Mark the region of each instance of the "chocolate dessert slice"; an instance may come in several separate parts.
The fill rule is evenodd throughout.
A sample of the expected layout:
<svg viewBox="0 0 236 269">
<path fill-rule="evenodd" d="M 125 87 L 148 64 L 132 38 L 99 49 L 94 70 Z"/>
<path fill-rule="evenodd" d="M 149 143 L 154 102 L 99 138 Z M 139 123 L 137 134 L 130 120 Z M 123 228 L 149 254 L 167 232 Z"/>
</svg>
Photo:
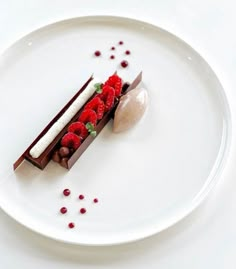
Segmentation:
<svg viewBox="0 0 236 269">
<path fill-rule="evenodd" d="M 68 131 L 67 131 L 70 124 L 77 121 L 82 112 L 85 105 L 97 94 L 96 91 L 97 81 L 91 76 L 83 86 L 51 121 L 13 165 L 14 170 L 22 163 L 24 159 L 30 162 L 37 167 L 43 170 L 52 158 L 60 163 L 64 168 L 70 169 L 82 154 L 93 141 L 96 137 L 89 135 L 83 140 L 77 149 L 69 154 L 69 156 L 62 158 L 53 158 L 53 155 L 57 152 L 60 147 L 60 142 L 63 137 Z M 93 131 L 98 135 L 104 127 L 113 116 L 116 108 L 119 102 L 119 98 L 125 93 L 135 88 L 142 80 L 142 71 L 134 80 L 131 84 L 125 82 L 122 86 L 121 95 L 115 98 L 114 103 L 110 109 L 104 113 L 103 117 L 98 122 Z M 79 110 L 75 111 L 76 107 Z"/>
</svg>

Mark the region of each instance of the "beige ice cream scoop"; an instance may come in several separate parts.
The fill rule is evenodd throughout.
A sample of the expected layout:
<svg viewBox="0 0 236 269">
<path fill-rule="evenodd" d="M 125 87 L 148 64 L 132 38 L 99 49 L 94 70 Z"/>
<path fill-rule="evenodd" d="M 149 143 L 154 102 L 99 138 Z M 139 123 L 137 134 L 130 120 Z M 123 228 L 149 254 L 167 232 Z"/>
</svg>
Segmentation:
<svg viewBox="0 0 236 269">
<path fill-rule="evenodd" d="M 120 98 L 120 101 L 115 112 L 113 130 L 113 132 L 117 133 L 125 131 L 134 126 L 142 117 L 147 107 L 148 103 L 148 95 L 146 89 L 142 88 L 135 88 Z"/>
</svg>

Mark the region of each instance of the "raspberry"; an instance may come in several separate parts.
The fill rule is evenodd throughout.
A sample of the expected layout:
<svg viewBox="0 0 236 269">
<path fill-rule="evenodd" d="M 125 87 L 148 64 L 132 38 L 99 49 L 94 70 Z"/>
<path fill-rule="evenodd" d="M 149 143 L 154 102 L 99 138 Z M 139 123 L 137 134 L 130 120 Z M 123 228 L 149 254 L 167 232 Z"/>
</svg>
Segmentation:
<svg viewBox="0 0 236 269">
<path fill-rule="evenodd" d="M 97 115 L 97 120 L 102 119 L 105 109 L 105 106 L 103 101 L 98 97 L 94 97 L 90 102 L 89 101 L 85 107 L 85 109 L 91 109 L 95 111 Z"/>
<path fill-rule="evenodd" d="M 121 78 L 117 75 L 116 74 L 111 76 L 110 76 L 106 82 L 105 81 L 105 85 L 108 85 L 114 88 L 115 90 L 115 96 L 118 97 L 120 95 L 122 87 L 122 82 Z"/>
<path fill-rule="evenodd" d="M 97 115 L 95 111 L 91 109 L 86 109 L 81 112 L 83 113 L 81 113 L 79 118 L 78 121 L 82 122 L 86 125 L 89 122 L 93 124 L 93 126 L 96 126 L 97 120 Z"/>
<path fill-rule="evenodd" d="M 88 133 L 88 131 L 84 123 L 80 122 L 75 122 L 71 124 L 68 128 L 68 132 L 70 132 L 74 133 L 83 139 L 85 139 L 87 137 Z"/>
<path fill-rule="evenodd" d="M 114 103 L 115 96 L 115 92 L 114 88 L 110 87 L 112 86 L 104 85 L 102 89 L 102 93 L 97 95 L 97 97 L 101 98 L 105 104 L 105 110 L 106 112 L 109 111 L 112 107 Z"/>
<path fill-rule="evenodd" d="M 61 146 L 67 147 L 69 148 L 73 148 L 75 150 L 80 146 L 81 142 L 81 141 L 80 137 L 75 134 L 71 132 L 66 133 L 62 138 L 61 141 Z"/>
</svg>

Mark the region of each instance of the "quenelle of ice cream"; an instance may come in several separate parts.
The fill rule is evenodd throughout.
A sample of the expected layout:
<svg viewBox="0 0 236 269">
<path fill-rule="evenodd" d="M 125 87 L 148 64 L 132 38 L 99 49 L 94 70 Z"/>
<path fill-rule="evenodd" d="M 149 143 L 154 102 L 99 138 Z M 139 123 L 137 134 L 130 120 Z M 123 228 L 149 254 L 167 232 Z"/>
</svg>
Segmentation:
<svg viewBox="0 0 236 269">
<path fill-rule="evenodd" d="M 113 132 L 118 133 L 125 131 L 137 124 L 144 114 L 148 105 L 148 94 L 145 88 L 135 88 L 120 98 L 120 101 L 115 112 L 113 128 Z"/>
</svg>

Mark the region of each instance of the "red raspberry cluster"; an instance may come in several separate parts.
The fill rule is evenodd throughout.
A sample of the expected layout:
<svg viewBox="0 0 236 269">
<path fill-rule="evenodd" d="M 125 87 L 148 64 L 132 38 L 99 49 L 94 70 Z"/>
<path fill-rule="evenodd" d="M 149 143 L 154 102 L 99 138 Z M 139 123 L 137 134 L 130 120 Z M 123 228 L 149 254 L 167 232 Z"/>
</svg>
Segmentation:
<svg viewBox="0 0 236 269">
<path fill-rule="evenodd" d="M 122 87 L 122 80 L 118 75 L 114 74 L 115 75 L 110 76 L 106 82 L 101 85 L 101 93 L 96 94 L 84 107 L 77 121 L 70 124 L 67 131 L 68 131 L 62 138 L 60 143 L 62 148 L 69 148 L 69 153 L 71 153 L 78 149 L 78 148 L 86 137 L 90 134 L 95 136 L 96 132 L 95 128 L 98 122 L 103 118 L 104 114 L 110 110 L 113 106 L 116 98 L 120 96 Z M 67 155 L 62 157 L 68 157 Z"/>
</svg>

